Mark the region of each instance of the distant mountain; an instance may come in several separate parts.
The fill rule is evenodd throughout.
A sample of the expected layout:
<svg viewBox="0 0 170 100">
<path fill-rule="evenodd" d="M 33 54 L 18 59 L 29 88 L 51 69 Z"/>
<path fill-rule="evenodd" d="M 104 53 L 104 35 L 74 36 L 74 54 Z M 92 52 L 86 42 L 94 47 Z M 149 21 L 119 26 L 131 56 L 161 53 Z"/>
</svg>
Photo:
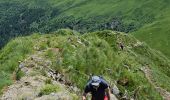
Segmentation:
<svg viewBox="0 0 170 100">
<path fill-rule="evenodd" d="M 107 29 L 125 32 L 133 32 L 140 40 L 145 41 L 151 46 L 161 51 L 168 56 L 170 56 L 169 48 L 170 48 L 169 44 L 170 42 L 169 35 L 170 30 L 168 26 L 170 21 L 170 6 L 169 8 L 170 1 L 168 0 L 127 0 L 129 1 L 123 0 L 74 0 L 28 0 L 0 0 L 0 48 L 9 40 L 13 37 L 28 35 L 34 32 L 48 33 L 56 30 L 62 28 L 68 28 L 76 30 L 83 33 L 86 32 Z"/>
</svg>

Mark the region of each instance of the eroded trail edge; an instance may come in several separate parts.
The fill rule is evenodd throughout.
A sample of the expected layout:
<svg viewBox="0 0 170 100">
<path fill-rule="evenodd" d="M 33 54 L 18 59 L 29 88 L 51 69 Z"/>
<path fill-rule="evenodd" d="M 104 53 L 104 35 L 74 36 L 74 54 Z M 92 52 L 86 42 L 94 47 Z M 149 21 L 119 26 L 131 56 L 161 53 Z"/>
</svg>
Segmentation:
<svg viewBox="0 0 170 100">
<path fill-rule="evenodd" d="M 153 78 L 151 69 L 148 67 L 144 67 L 140 69 L 144 72 L 144 73 L 149 82 L 151 83 L 160 94 L 163 98 L 165 100 L 170 100 L 170 92 L 169 92 L 161 87 L 157 86 L 154 81 Z"/>
</svg>

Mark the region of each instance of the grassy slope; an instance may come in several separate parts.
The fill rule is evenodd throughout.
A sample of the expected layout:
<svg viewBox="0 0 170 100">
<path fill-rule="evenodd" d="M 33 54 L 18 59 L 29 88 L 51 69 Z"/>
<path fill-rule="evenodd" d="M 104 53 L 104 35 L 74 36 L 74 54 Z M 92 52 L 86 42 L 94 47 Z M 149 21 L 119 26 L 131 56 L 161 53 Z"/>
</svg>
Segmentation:
<svg viewBox="0 0 170 100">
<path fill-rule="evenodd" d="M 17 39 L 12 40 L 7 44 L 5 48 L 3 48 L 0 52 L 0 89 L 2 90 L 3 87 L 12 83 L 13 82 L 12 75 L 13 71 L 17 70 L 16 69 L 16 66 L 18 66 L 18 61 L 19 61 L 23 60 L 26 56 L 26 55 L 31 53 L 33 49 L 32 47 L 33 45 L 33 39 L 29 37 L 23 37 L 25 38 L 20 37 L 19 38 L 15 38 Z"/>
<path fill-rule="evenodd" d="M 142 43 L 141 43 L 132 36 L 125 35 L 121 33 L 109 31 L 105 31 L 90 33 L 83 35 L 71 35 L 76 33 L 69 30 L 61 30 L 53 34 L 41 35 L 35 34 L 28 37 L 17 38 L 9 43 L 5 48 L 1 50 L 0 55 L 1 82 L 0 86 L 1 90 L 3 86 L 11 84 L 11 76 L 13 71 L 15 70 L 19 60 L 23 60 L 29 54 L 37 50 L 46 50 L 44 53 L 44 58 L 53 60 L 52 68 L 64 74 L 75 84 L 82 89 L 87 81 L 88 79 L 88 75 L 92 73 L 98 75 L 102 75 L 109 81 L 117 80 L 128 79 L 128 85 L 124 86 L 120 84 L 118 85 L 122 92 L 126 89 L 131 96 L 134 90 L 140 86 L 141 88 L 136 96 L 140 99 L 161 99 L 160 95 L 156 92 L 154 88 L 148 81 L 140 70 L 143 66 L 147 65 L 151 68 L 154 73 L 154 78 L 158 85 L 170 91 L 170 82 L 169 67 L 169 62 L 166 57 Z M 122 52 L 116 42 L 123 42 L 126 47 Z M 47 48 L 59 48 L 63 50 L 56 54 L 53 50 Z M 161 78 L 156 75 L 160 74 Z M 161 80 L 167 80 L 165 82 Z M 34 43 L 38 40 L 39 42 Z"/>
<path fill-rule="evenodd" d="M 140 39 L 140 40 L 145 41 L 154 48 L 155 48 L 161 51 L 166 55 L 170 56 L 169 49 L 169 28 L 168 28 L 170 20 L 169 18 L 170 6 L 169 8 L 170 1 L 166 0 L 127 0 L 129 1 L 121 0 L 106 0 L 108 1 L 100 0 L 61 0 L 47 0 L 49 1 L 43 0 L 11 0 L 13 1 L 9 0 L 3 1 L 5 0 L 0 0 L 0 3 L 4 2 L 8 2 L 19 3 L 18 5 L 26 5 L 27 9 L 35 9 L 40 8 L 39 10 L 46 13 L 45 14 L 46 15 L 50 15 L 52 11 L 53 12 L 57 12 L 55 14 L 48 19 L 47 16 L 43 18 L 41 17 L 37 19 L 42 19 L 44 21 L 37 24 L 40 24 L 39 28 L 38 26 L 38 31 L 42 32 L 49 31 L 53 31 L 57 29 L 58 28 L 68 27 L 77 20 L 78 22 L 81 18 L 81 21 L 84 21 L 79 25 L 83 25 L 85 26 L 78 27 L 82 31 L 88 30 L 92 31 L 96 29 L 95 28 L 100 26 L 100 24 L 112 21 L 113 18 L 117 18 L 122 19 L 123 23 L 125 26 L 131 24 L 134 25 L 135 29 L 141 28 L 140 29 L 134 32 L 135 36 Z M 27 30 L 21 30 L 21 32 L 19 33 L 25 32 L 29 32 L 36 31 L 37 33 L 37 28 L 35 23 L 33 22 L 40 22 L 35 19 L 35 20 L 28 22 L 27 28 L 28 28 Z M 18 14 L 14 14 L 10 12 L 12 10 L 9 10 L 9 14 L 9 15 L 13 16 Z M 34 26 L 35 29 L 31 30 L 29 30 L 30 26 Z M 11 35 L 11 37 L 13 32 L 14 34 L 16 30 L 12 30 Z M 15 8 L 13 8 L 12 12 L 15 12 Z M 159 43 L 155 44 L 157 41 L 161 41 Z M 4 38 L 0 37 L 2 41 Z M 44 13 L 39 13 L 43 14 L 44 16 Z M 2 20 L 6 20 L 4 19 L 2 18 Z M 10 33 L 6 33 L 4 34 L 8 34 Z M 69 15 L 69 18 L 65 18 L 68 17 Z M 25 25 L 20 25 L 23 26 Z"/>
<path fill-rule="evenodd" d="M 135 24 L 142 23 L 146 24 L 145 25 L 137 31 L 133 32 L 137 38 L 138 38 L 142 41 L 145 41 L 152 47 L 159 50 L 169 57 L 170 57 L 170 51 L 169 53 L 170 45 L 170 27 L 169 29 L 170 23 L 170 9 L 168 6 L 170 3 L 169 1 L 165 0 L 144 0 L 138 1 L 134 0 L 122 1 L 116 0 L 118 1 L 105 1 L 99 0 L 101 1 L 96 1 L 94 0 L 89 3 L 85 4 L 80 7 L 77 7 L 67 11 L 65 13 L 69 15 L 70 14 L 80 17 L 83 15 L 85 15 L 84 19 L 85 18 L 86 18 L 94 16 L 101 16 L 99 15 L 105 16 L 106 19 L 103 20 L 107 20 L 106 21 L 111 19 L 113 15 L 114 16 L 118 16 L 120 15 L 116 15 L 121 12 L 124 22 L 127 23 L 135 22 Z M 148 18 L 151 17 L 151 19 Z M 153 16 L 153 20 L 152 18 Z"/>
<path fill-rule="evenodd" d="M 169 57 L 170 57 L 170 51 L 169 53 L 170 43 L 170 27 L 169 29 L 170 23 L 170 19 L 162 17 L 163 18 L 151 24 L 147 25 L 146 25 L 140 29 L 136 32 L 133 32 L 133 33 L 136 37 L 142 41 L 145 41 L 152 47 L 159 50 Z"/>
</svg>

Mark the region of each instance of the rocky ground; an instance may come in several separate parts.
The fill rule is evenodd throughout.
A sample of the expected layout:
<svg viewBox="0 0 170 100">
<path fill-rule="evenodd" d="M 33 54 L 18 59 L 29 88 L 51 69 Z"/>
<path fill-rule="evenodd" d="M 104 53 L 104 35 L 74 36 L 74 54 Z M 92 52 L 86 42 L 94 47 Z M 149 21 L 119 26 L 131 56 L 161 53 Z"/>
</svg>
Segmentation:
<svg viewBox="0 0 170 100">
<path fill-rule="evenodd" d="M 146 66 L 147 67 L 144 67 L 141 69 L 145 74 L 146 77 L 150 83 L 154 86 L 156 90 L 160 93 L 164 100 L 170 100 L 170 93 L 166 90 L 156 85 L 154 79 L 153 81 L 152 72 L 150 68 Z"/>
<path fill-rule="evenodd" d="M 58 81 L 52 79 L 57 77 L 57 75 L 53 74 L 52 71 L 50 71 L 49 67 L 51 63 L 51 62 L 40 57 L 41 52 L 37 52 L 36 55 L 33 55 L 26 59 L 22 62 L 21 61 L 19 67 L 17 70 L 14 74 L 16 74 L 20 69 L 26 75 L 19 80 L 18 80 L 12 85 L 8 87 L 2 96 L 1 100 L 73 100 L 78 99 L 78 96 L 74 93 L 79 91 L 79 89 L 75 87 L 69 87 L 64 84 L 64 79 L 62 80 L 63 77 L 62 76 L 58 74 L 58 78 L 62 78 Z M 41 95 L 41 93 L 42 89 L 48 84 L 51 84 L 60 88 L 57 92 L 52 92 L 46 95 Z M 75 92 L 71 93 L 70 90 L 73 89 L 74 89 Z M 50 92 L 50 89 L 49 90 Z"/>
<path fill-rule="evenodd" d="M 1 98 L 1 100 L 79 100 L 81 95 L 81 93 L 79 89 L 75 86 L 70 85 L 61 73 L 57 73 L 51 69 L 50 70 L 51 62 L 52 61 L 43 58 L 41 55 L 43 54 L 43 51 L 39 51 L 32 55 L 30 56 L 22 62 L 18 62 L 20 63 L 18 67 L 14 73 L 13 77 L 15 81 L 13 85 L 7 87 L 6 91 L 4 91 L 4 93 Z M 45 94 L 42 92 L 44 88 L 45 87 L 50 84 L 52 86 L 57 86 L 59 89 L 56 91 L 51 91 L 54 89 L 48 88 L 44 91 L 48 93 L 49 94 Z M 16 74 L 20 71 L 24 73 L 24 76 L 20 78 L 22 79 L 17 80 L 16 78 Z M 113 94 L 112 96 L 112 100 L 117 100 L 117 99 Z"/>
</svg>

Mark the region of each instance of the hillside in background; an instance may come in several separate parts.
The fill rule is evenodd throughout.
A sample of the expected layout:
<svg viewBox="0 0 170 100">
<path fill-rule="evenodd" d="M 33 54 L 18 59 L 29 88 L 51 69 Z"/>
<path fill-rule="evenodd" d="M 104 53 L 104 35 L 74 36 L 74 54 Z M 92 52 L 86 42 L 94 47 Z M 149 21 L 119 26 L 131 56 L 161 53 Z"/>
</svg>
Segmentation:
<svg viewBox="0 0 170 100">
<path fill-rule="evenodd" d="M 63 28 L 68 28 L 76 30 L 83 33 L 91 31 L 102 30 L 107 29 L 119 31 L 124 32 L 133 32 L 137 38 L 148 43 L 152 47 L 159 50 L 163 53 L 169 57 L 170 55 L 169 49 L 170 47 L 169 45 L 170 41 L 169 37 L 170 31 L 169 27 L 170 19 L 170 0 L 129 0 L 128 1 L 124 0 L 75 0 L 30 0 L 0 0 L 0 47 L 4 46 L 11 38 L 19 36 L 28 35 L 34 32 L 47 33 L 52 32 L 58 29 Z"/>
<path fill-rule="evenodd" d="M 20 97 L 14 96 L 18 99 L 23 99 L 29 97 L 37 98 L 42 99 L 48 95 L 53 97 L 57 96 L 56 92 L 63 93 L 61 89 L 62 86 L 55 84 L 48 79 L 42 77 L 48 77 L 48 74 L 46 73 L 47 69 L 53 70 L 53 72 L 57 73 L 62 74 L 68 86 L 72 85 L 78 87 L 81 93 L 88 79 L 91 74 L 101 75 L 110 83 L 111 87 L 115 84 L 119 88 L 120 92 L 120 97 L 126 96 L 126 98 L 132 98 L 140 100 L 160 100 L 169 98 L 170 84 L 170 71 L 169 69 L 170 65 L 170 61 L 161 53 L 151 48 L 146 44 L 137 40 L 133 36 L 125 34 L 120 32 L 106 31 L 98 31 L 81 35 L 80 33 L 70 30 L 62 29 L 64 30 L 59 30 L 53 33 L 47 34 L 41 35 L 43 34 L 34 33 L 33 35 L 25 37 L 19 37 L 12 40 L 0 51 L 0 84 L 1 94 L 4 93 L 6 94 L 2 95 L 8 98 L 8 94 L 15 90 L 15 86 L 22 90 L 22 88 L 30 89 L 26 92 L 14 92 L 21 93 Z M 38 80 L 43 83 L 38 83 L 37 89 L 41 88 L 40 91 L 36 90 L 35 94 L 29 93 L 32 87 L 37 85 L 36 82 Z M 18 66 L 29 71 L 25 75 L 18 71 Z M 11 85 L 15 79 L 20 80 L 13 86 L 8 88 L 3 86 Z M 73 91 L 70 91 L 71 93 L 65 95 L 77 98 Z M 31 77 L 36 79 L 23 78 L 21 77 Z M 21 85 L 25 81 L 26 86 Z M 121 44 L 123 45 L 123 49 L 120 48 Z M 45 84 L 46 83 L 45 87 L 41 84 Z M 55 87 L 54 89 L 50 87 Z M 20 60 L 20 64 L 18 63 Z M 34 80 L 30 82 L 30 80 Z M 14 87 L 13 91 L 12 87 Z"/>
</svg>

